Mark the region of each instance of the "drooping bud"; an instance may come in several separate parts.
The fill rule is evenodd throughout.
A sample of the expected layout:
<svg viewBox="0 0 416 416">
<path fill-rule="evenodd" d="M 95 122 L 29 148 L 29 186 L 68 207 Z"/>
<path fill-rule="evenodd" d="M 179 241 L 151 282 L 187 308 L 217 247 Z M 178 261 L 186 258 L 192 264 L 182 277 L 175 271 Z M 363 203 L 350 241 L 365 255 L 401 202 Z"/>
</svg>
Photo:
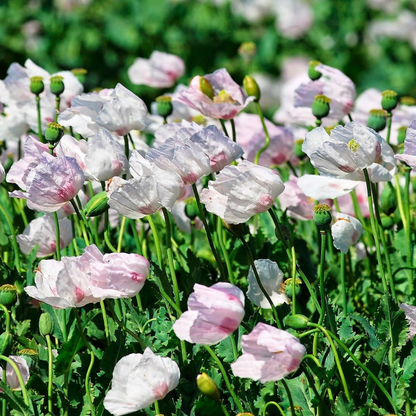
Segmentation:
<svg viewBox="0 0 416 416">
<path fill-rule="evenodd" d="M 173 110 L 172 100 L 170 96 L 161 96 L 156 98 L 157 106 L 157 111 L 160 116 L 164 118 L 166 118 L 172 114 Z"/>
<path fill-rule="evenodd" d="M 197 376 L 197 385 L 202 394 L 215 401 L 219 401 L 220 399 L 220 393 L 215 383 L 206 373 L 202 373 Z"/>
<path fill-rule="evenodd" d="M 382 228 L 387 230 L 392 228 L 395 224 L 395 221 L 394 216 L 387 216 L 383 214 L 380 215 L 380 216 Z"/>
<path fill-rule="evenodd" d="M 195 198 L 189 198 L 184 202 L 186 202 L 185 211 L 185 213 L 189 219 L 193 221 L 198 216 L 199 212 L 198 206 Z"/>
<path fill-rule="evenodd" d="M 288 297 L 292 299 L 293 293 L 293 279 L 291 278 L 285 280 L 284 285 L 283 283 L 285 293 Z M 300 295 L 301 291 L 301 286 L 302 282 L 300 279 L 296 278 L 295 281 L 295 295 L 296 297 Z"/>
<path fill-rule="evenodd" d="M 102 214 L 107 211 L 109 207 L 108 204 L 108 199 L 107 192 L 103 191 L 95 195 L 89 200 L 84 209 L 84 214 L 88 217 L 94 217 Z"/>
<path fill-rule="evenodd" d="M 37 76 L 35 76 L 30 78 L 30 91 L 34 94 L 38 96 L 44 91 L 44 86 L 43 77 Z"/>
<path fill-rule="evenodd" d="M 88 71 L 86 69 L 82 68 L 74 68 L 76 69 L 72 69 L 71 71 L 77 78 L 79 82 L 83 84 L 85 81 L 85 75 L 86 75 Z"/>
<path fill-rule="evenodd" d="M 39 330 L 41 335 L 44 336 L 48 335 L 52 335 L 54 330 L 54 321 L 51 315 L 50 314 L 45 312 L 41 314 L 39 321 Z"/>
<path fill-rule="evenodd" d="M 407 127 L 408 126 L 402 126 L 398 129 L 398 133 L 397 140 L 399 145 L 403 144 L 406 137 Z"/>
<path fill-rule="evenodd" d="M 297 315 L 289 315 L 285 320 L 285 325 L 293 329 L 304 329 L 308 327 L 307 325 L 309 321 L 309 320 L 306 316 L 299 314 L 295 314 Z"/>
<path fill-rule="evenodd" d="M 312 105 L 312 112 L 315 117 L 319 120 L 320 120 L 328 115 L 330 111 L 330 105 L 329 105 L 331 101 L 332 100 L 324 95 L 317 95 Z"/>
<path fill-rule="evenodd" d="M 50 143 L 56 143 L 61 139 L 64 134 L 64 130 L 62 126 L 58 123 L 54 122 L 50 122 L 52 123 L 48 123 L 47 128 L 45 134 L 45 139 Z"/>
<path fill-rule="evenodd" d="M 9 308 L 15 304 L 17 300 L 17 290 L 16 286 L 9 284 L 5 284 L 0 287 L 0 304 L 4 305 L 7 308 Z"/>
<path fill-rule="evenodd" d="M 377 109 L 372 109 L 374 110 L 370 110 L 369 115 L 370 113 L 367 123 L 367 127 L 371 128 L 377 132 L 381 131 L 386 127 L 387 119 L 387 114 L 385 110 Z"/>
<path fill-rule="evenodd" d="M 260 89 L 257 83 L 254 78 L 249 75 L 246 75 L 243 81 L 243 86 L 245 91 L 248 96 L 254 96 L 255 98 L 254 102 L 259 102 L 261 95 Z"/>
<path fill-rule="evenodd" d="M 395 193 L 391 186 L 386 186 L 381 193 L 380 198 L 380 207 L 383 213 L 387 215 L 388 216 L 392 214 L 395 210 L 397 206 L 397 202 Z"/>
<path fill-rule="evenodd" d="M 317 80 L 323 75 L 318 71 L 316 70 L 316 66 L 320 65 L 321 63 L 321 62 L 314 60 L 315 61 L 310 61 L 309 64 L 308 74 L 309 78 L 313 81 Z"/>
<path fill-rule="evenodd" d="M 297 139 L 299 140 L 295 140 L 294 152 L 295 156 L 302 160 L 306 157 L 306 154 L 303 152 L 302 147 L 304 140 L 305 139 Z"/>
<path fill-rule="evenodd" d="M 405 96 L 400 98 L 400 104 L 406 106 L 414 106 L 416 105 L 416 101 L 413 97 L 407 96 Z"/>
<path fill-rule="evenodd" d="M 314 210 L 313 219 L 314 223 L 317 225 L 318 229 L 323 230 L 324 230 L 330 225 L 332 220 L 331 209 L 329 205 L 325 204 L 319 204 L 315 206 L 314 205 L 313 212 Z"/>
<path fill-rule="evenodd" d="M 50 90 L 54 95 L 59 96 L 64 92 L 65 88 L 65 86 L 63 80 L 64 78 L 61 76 L 57 75 L 50 78 Z"/>
<path fill-rule="evenodd" d="M 256 55 L 257 51 L 256 45 L 252 42 L 246 42 L 242 43 L 238 50 L 238 53 L 247 64 L 253 61 Z"/>
<path fill-rule="evenodd" d="M 395 91 L 389 90 L 387 90 L 382 92 L 382 97 L 381 104 L 383 109 L 390 113 L 391 111 L 395 109 L 398 103 L 398 95 Z"/>
<path fill-rule="evenodd" d="M 211 85 L 207 79 L 203 77 L 200 77 L 199 82 L 200 80 L 200 88 L 201 92 L 207 96 L 212 100 L 214 97 L 214 91 Z"/>
</svg>

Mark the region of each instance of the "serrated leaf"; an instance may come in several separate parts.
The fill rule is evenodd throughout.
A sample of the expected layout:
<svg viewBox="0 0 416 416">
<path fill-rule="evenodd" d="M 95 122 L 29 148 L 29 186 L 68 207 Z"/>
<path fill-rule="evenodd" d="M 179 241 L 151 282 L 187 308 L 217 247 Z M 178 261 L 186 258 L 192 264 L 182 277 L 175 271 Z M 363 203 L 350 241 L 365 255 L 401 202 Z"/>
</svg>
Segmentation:
<svg viewBox="0 0 416 416">
<path fill-rule="evenodd" d="M 291 379 L 287 379 L 286 382 L 292 396 L 294 406 L 299 406 L 302 410 L 302 416 L 314 416 L 313 407 L 311 401 L 307 392 L 308 387 L 307 385 L 308 381 L 304 375 Z M 285 389 L 279 381 L 279 393 L 282 398 L 281 406 L 285 409 L 287 409 L 291 406 Z"/>
<path fill-rule="evenodd" d="M 18 336 L 23 336 L 26 334 L 30 327 L 31 321 L 29 320 L 24 320 L 24 321 L 17 323 L 15 327 L 15 334 Z"/>
<path fill-rule="evenodd" d="M 413 338 L 412 343 L 413 347 L 411 351 L 410 355 L 405 358 L 402 365 L 403 370 L 403 374 L 401 375 L 401 379 L 404 383 L 408 384 L 410 380 L 414 375 L 416 368 L 416 338 Z"/>
<path fill-rule="evenodd" d="M 337 398 L 335 402 L 335 415 L 333 416 L 360 416 L 360 412 L 356 409 L 354 402 L 346 399 L 344 394 L 342 392 Z"/>
<path fill-rule="evenodd" d="M 56 358 L 55 365 L 55 372 L 57 376 L 64 374 L 73 361 L 75 356 L 84 344 L 82 338 L 78 334 L 74 334 L 71 338 L 67 343 L 63 344 L 59 351 L 58 357 Z"/>
<path fill-rule="evenodd" d="M 7 403 L 13 410 L 17 411 L 19 415 L 24 416 L 33 416 L 34 414 L 32 406 L 30 402 L 30 408 L 25 404 L 22 398 L 18 397 L 10 388 L 7 384 L 0 380 L 0 386 L 3 391 L 3 393 L 7 398 Z"/>
<path fill-rule="evenodd" d="M 369 346 L 373 349 L 375 349 L 380 345 L 380 341 L 377 339 L 377 335 L 375 330 L 368 320 L 364 317 L 358 314 L 350 314 L 350 318 L 354 319 L 356 321 L 361 324 L 368 336 L 369 340 Z"/>
<path fill-rule="evenodd" d="M 265 212 L 258 215 L 259 219 L 259 228 L 263 235 L 273 244 L 277 242 L 278 241 L 275 234 L 275 227 L 273 222 L 268 212 Z"/>
<path fill-rule="evenodd" d="M 235 361 L 231 337 L 234 334 L 231 334 L 231 335 L 219 343 L 215 348 L 218 356 L 224 360 L 226 363 Z"/>
<path fill-rule="evenodd" d="M 346 342 L 352 340 L 356 335 L 352 328 L 354 324 L 354 322 L 348 317 L 340 317 L 341 325 L 338 331 L 339 336 L 341 340 L 341 341 Z"/>
</svg>

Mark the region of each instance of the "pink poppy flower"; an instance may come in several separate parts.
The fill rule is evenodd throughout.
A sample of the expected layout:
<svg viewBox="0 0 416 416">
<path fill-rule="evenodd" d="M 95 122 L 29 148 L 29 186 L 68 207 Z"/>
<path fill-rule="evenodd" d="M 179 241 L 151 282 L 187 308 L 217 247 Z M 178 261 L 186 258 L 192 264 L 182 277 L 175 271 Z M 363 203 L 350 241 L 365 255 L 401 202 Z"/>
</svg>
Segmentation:
<svg viewBox="0 0 416 416">
<path fill-rule="evenodd" d="M 408 165 L 413 169 L 416 169 L 416 120 L 413 120 L 411 124 L 408 128 L 406 132 L 406 137 L 404 143 L 404 150 L 403 154 L 399 154 L 395 155 L 395 158 L 404 162 Z"/>
<path fill-rule="evenodd" d="M 203 77 L 209 82 L 213 90 L 213 95 L 212 99 L 202 92 L 200 87 L 201 77 L 197 76 L 193 78 L 189 88 L 181 91 L 173 95 L 173 101 L 178 101 L 195 109 L 205 116 L 218 119 L 232 119 L 255 98 L 253 97 L 247 97 L 242 89 L 231 77 L 226 69 L 220 69 Z"/>
<path fill-rule="evenodd" d="M 64 157 L 57 158 L 52 156 L 45 152 L 42 156 L 39 163 L 28 175 L 26 181 L 26 193 L 19 191 L 12 192 L 9 196 L 14 197 L 27 199 L 28 207 L 35 210 L 46 212 L 55 212 L 76 196 L 82 187 L 85 179 L 84 174 L 74 158 Z"/>
<path fill-rule="evenodd" d="M 145 85 L 156 88 L 168 88 L 175 84 L 177 79 L 184 75 L 185 71 L 185 65 L 182 59 L 175 55 L 157 51 L 153 51 L 149 59 L 137 58 L 128 70 L 128 75 L 132 83 L 138 85 Z"/>
<path fill-rule="evenodd" d="M 171 358 L 157 356 L 147 347 L 143 354 L 131 354 L 124 357 L 118 361 L 114 369 L 111 388 L 104 400 L 104 408 L 113 415 L 118 416 L 129 414 L 138 410 L 145 409 L 156 401 L 162 399 L 179 384 L 180 372 L 178 365 Z"/>
<path fill-rule="evenodd" d="M 26 360 L 21 356 L 17 356 L 11 355 L 7 358 L 9 358 L 15 363 L 19 370 L 21 374 L 24 384 L 26 385 L 30 377 L 30 372 L 28 364 Z M 15 371 L 11 365 L 7 362 L 6 369 L 6 381 L 9 387 L 13 390 L 21 390 L 21 387 Z M 0 380 L 3 376 L 3 371 L 0 371 Z"/>
<path fill-rule="evenodd" d="M 280 380 L 298 368 L 307 349 L 302 345 L 296 337 L 287 332 L 259 322 L 250 334 L 242 336 L 241 343 L 243 355 L 239 357 L 235 363 L 231 364 L 232 371 L 235 376 L 259 380 L 263 383 Z"/>
<path fill-rule="evenodd" d="M 237 166 L 227 166 L 218 174 L 215 181 L 210 181 L 208 185 L 208 189 L 204 189 L 201 194 L 201 202 L 205 204 L 207 210 L 224 219 L 227 223 L 234 224 L 246 223 L 253 215 L 267 211 L 274 203 L 277 196 L 283 192 L 284 186 L 279 175 L 275 172 L 265 167 L 259 166 L 245 160 Z"/>
<path fill-rule="evenodd" d="M 331 232 L 333 239 L 333 245 L 339 250 L 346 255 L 350 246 L 356 244 L 361 236 L 363 229 L 361 222 L 355 218 L 349 215 L 337 212 L 335 215 L 335 221 L 331 228 Z"/>
<path fill-rule="evenodd" d="M 240 289 L 228 283 L 221 282 L 209 287 L 197 284 L 194 285 L 194 292 L 188 297 L 188 311 L 182 314 L 180 318 L 173 324 L 173 329 L 178 338 L 193 343 L 205 345 L 212 345 L 224 339 L 238 328 L 245 314 L 244 307 L 244 294 Z"/>
</svg>

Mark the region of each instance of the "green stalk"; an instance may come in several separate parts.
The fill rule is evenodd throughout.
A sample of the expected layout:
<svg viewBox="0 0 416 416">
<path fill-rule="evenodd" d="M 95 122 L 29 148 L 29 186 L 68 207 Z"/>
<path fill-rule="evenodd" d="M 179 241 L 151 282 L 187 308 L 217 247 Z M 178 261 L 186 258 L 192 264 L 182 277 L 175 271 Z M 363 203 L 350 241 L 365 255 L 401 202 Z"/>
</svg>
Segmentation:
<svg viewBox="0 0 416 416">
<path fill-rule="evenodd" d="M 265 405 L 263 409 L 262 416 L 266 416 L 266 410 L 269 405 L 274 405 L 280 412 L 282 416 L 286 416 L 286 415 L 283 410 L 280 406 L 280 405 L 273 401 L 270 401 Z"/>
<path fill-rule="evenodd" d="M 410 173 L 412 169 L 406 165 L 405 170 L 405 204 L 406 222 L 406 226 L 405 230 L 407 243 L 408 255 L 407 262 L 410 267 L 414 266 L 413 265 L 413 250 L 411 230 L 412 228 L 412 220 L 410 210 L 411 212 L 410 203 L 410 197 L 409 193 L 410 189 Z M 413 274 L 410 270 L 409 275 L 409 293 L 413 293 Z"/>
<path fill-rule="evenodd" d="M 125 154 L 128 161 L 130 155 L 129 152 L 129 140 L 128 135 L 124 135 Z"/>
<path fill-rule="evenodd" d="M 333 397 L 332 389 L 331 389 L 329 381 L 327 377 L 326 371 L 324 370 L 323 372 L 325 380 L 325 382 L 327 386 L 328 396 L 331 402 L 332 404 L 334 400 Z M 318 359 L 313 355 L 312 354 L 308 354 L 304 356 L 302 360 L 303 361 L 308 358 L 314 362 L 318 368 L 322 368 L 322 366 Z"/>
<path fill-rule="evenodd" d="M 401 193 L 401 189 L 399 181 L 399 177 L 396 173 L 395 178 L 395 183 L 397 199 L 400 215 L 403 225 L 403 227 L 406 231 L 407 227 L 407 214 L 406 216 L 404 210 L 403 206 L 403 202 Z"/>
<path fill-rule="evenodd" d="M 388 287 L 385 276 L 384 269 L 381 256 L 379 238 L 376 224 L 374 216 L 373 202 L 372 195 L 371 184 L 368 172 L 365 167 L 363 170 L 365 177 L 367 189 L 368 203 L 369 207 L 370 215 L 371 226 L 375 242 L 377 259 L 380 268 L 380 272 L 383 286 L 383 290 L 386 292 L 388 291 Z"/>
<path fill-rule="evenodd" d="M 319 321 L 320 326 L 323 322 L 325 313 L 327 306 L 326 306 L 324 273 L 325 263 L 326 240 L 327 236 L 326 231 L 322 230 L 320 232 L 321 240 L 319 274 L 320 296 L 321 302 L 321 311 Z"/>
<path fill-rule="evenodd" d="M 226 264 L 229 280 L 232 285 L 235 285 L 232 266 L 231 263 L 225 243 L 224 238 L 225 240 L 225 235 L 224 230 L 222 226 L 222 221 L 220 217 L 217 217 L 217 231 L 219 244 Z"/>
<path fill-rule="evenodd" d="M 12 333 L 10 331 L 11 321 L 10 314 L 7 308 L 2 304 L 0 304 L 0 308 L 4 310 L 5 315 L 6 333 L 8 334 Z"/>
<path fill-rule="evenodd" d="M 0 211 L 3 215 L 9 227 L 12 237 L 12 245 L 14 253 L 14 263 L 18 273 L 21 273 L 21 268 L 19 256 L 19 250 L 16 237 L 16 233 L 12 222 L 7 212 L 4 208 L 0 203 Z"/>
<path fill-rule="evenodd" d="M 258 164 L 260 156 L 269 146 L 270 142 L 270 138 L 269 133 L 267 127 L 265 123 L 263 112 L 262 112 L 260 104 L 256 102 L 257 111 L 259 115 L 261 122 L 265 135 L 265 144 L 257 153 L 254 160 L 254 164 Z"/>
<path fill-rule="evenodd" d="M 70 202 L 73 207 L 78 218 L 84 239 L 87 246 L 89 246 L 90 245 L 89 240 L 87 233 L 86 228 L 83 217 L 82 217 L 77 205 L 73 199 L 71 199 Z"/>
<path fill-rule="evenodd" d="M 104 301 L 100 301 L 100 303 L 103 319 L 104 326 L 105 330 L 105 334 L 107 343 L 107 346 L 110 346 L 110 342 L 109 329 L 107 315 L 105 307 Z"/>
<path fill-rule="evenodd" d="M 122 219 L 119 234 L 119 236 L 117 248 L 117 252 L 120 253 L 121 251 L 121 249 L 123 237 L 125 227 L 127 218 L 123 216 Z"/>
<path fill-rule="evenodd" d="M 154 403 L 155 410 L 155 414 L 158 415 L 160 414 L 160 411 L 158 402 L 157 399 Z"/>
<path fill-rule="evenodd" d="M 51 415 L 53 411 L 52 395 L 53 377 L 53 358 L 51 341 L 50 336 L 48 333 L 45 337 L 47 342 L 48 354 L 48 411 Z"/>
<path fill-rule="evenodd" d="M 212 239 L 212 234 L 209 226 L 207 222 L 203 208 L 201 204 L 198 191 L 196 185 L 192 183 L 192 186 L 196 201 L 201 219 L 203 223 L 211 250 L 216 260 L 220 273 L 221 277 L 225 279 L 227 278 L 221 259 L 216 248 Z"/>
<path fill-rule="evenodd" d="M 60 246 L 60 232 L 59 221 L 58 216 L 56 212 L 53 213 L 54 218 L 56 235 L 56 255 L 57 261 L 60 261 L 61 259 Z"/>
<path fill-rule="evenodd" d="M 236 131 L 234 119 L 230 119 L 230 123 L 232 128 L 232 138 L 235 143 L 236 141 Z"/>
<path fill-rule="evenodd" d="M 229 414 L 227 410 L 224 405 L 220 402 L 220 405 L 223 412 L 225 416 L 229 416 Z"/>
<path fill-rule="evenodd" d="M 390 143 L 391 128 L 392 122 L 392 114 L 391 112 L 387 112 L 387 131 L 386 140 L 389 145 Z"/>
<path fill-rule="evenodd" d="M 224 120 L 220 119 L 219 120 L 220 122 L 225 135 L 228 137 L 229 137 L 228 131 L 227 131 Z"/>
<path fill-rule="evenodd" d="M 29 408 L 30 406 L 30 402 L 28 394 L 20 371 L 17 365 L 10 358 L 3 355 L 0 355 L 0 360 L 3 360 L 10 364 L 13 369 L 15 372 L 19 382 L 20 387 L 22 391 L 24 402 Z M 6 381 L 5 377 L 3 381 Z"/>
<path fill-rule="evenodd" d="M 244 413 L 244 409 L 231 384 L 226 371 L 225 371 L 224 367 L 219 359 L 214 352 L 209 346 L 205 345 L 204 346 L 204 347 L 208 352 L 217 364 L 220 371 L 221 372 L 226 385 L 234 401 L 238 408 L 240 413 Z"/>
<path fill-rule="evenodd" d="M 38 129 L 38 133 L 39 141 L 42 143 L 46 143 L 46 140 L 43 138 L 42 131 L 41 114 L 40 97 L 39 95 L 36 95 L 36 99 L 37 115 Z"/>
<path fill-rule="evenodd" d="M 289 388 L 285 380 L 283 378 L 281 381 L 282 385 L 283 383 L 284 389 L 285 389 L 289 400 L 290 406 L 290 408 L 292 416 L 296 416 L 296 414 L 293 399 Z"/>
<path fill-rule="evenodd" d="M 58 119 L 58 117 L 60 110 L 60 96 L 56 96 L 56 100 L 55 98 L 56 104 L 56 112 L 54 118 L 54 122 L 56 123 Z"/>
<path fill-rule="evenodd" d="M 296 315 L 296 255 L 294 246 L 292 246 L 292 264 L 291 268 L 292 286 L 292 315 Z"/>
<path fill-rule="evenodd" d="M 342 251 L 340 254 L 340 260 L 341 278 L 342 294 L 342 298 L 343 310 L 344 316 L 347 316 L 347 291 L 345 277 L 345 255 Z"/>
<path fill-rule="evenodd" d="M 279 329 L 283 328 L 279 318 L 278 315 L 277 311 L 269 295 L 263 285 L 261 281 L 256 267 L 254 261 L 250 248 L 244 237 L 240 237 L 240 239 L 246 251 L 249 262 L 253 270 L 257 284 L 269 303 L 273 312 L 274 317 L 276 322 Z"/>
</svg>

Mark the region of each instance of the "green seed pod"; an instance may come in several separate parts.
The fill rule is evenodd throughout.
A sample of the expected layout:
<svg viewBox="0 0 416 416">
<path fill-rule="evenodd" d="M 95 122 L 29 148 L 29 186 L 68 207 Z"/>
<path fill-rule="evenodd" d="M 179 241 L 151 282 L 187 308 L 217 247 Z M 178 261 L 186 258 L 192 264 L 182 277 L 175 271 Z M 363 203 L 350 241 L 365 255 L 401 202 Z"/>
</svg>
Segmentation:
<svg viewBox="0 0 416 416">
<path fill-rule="evenodd" d="M 75 68 L 77 69 L 72 69 L 71 71 L 77 78 L 79 82 L 83 84 L 85 81 L 85 75 L 86 75 L 88 71 L 86 69 L 82 68 Z"/>
<path fill-rule="evenodd" d="M 407 128 L 407 126 L 403 126 L 398 129 L 398 135 L 397 140 L 399 145 L 403 144 L 405 140 L 406 136 Z"/>
<path fill-rule="evenodd" d="M 327 97 L 323 95 L 317 95 L 316 97 L 315 95 L 315 100 L 312 105 L 312 112 L 315 117 L 319 120 L 320 120 L 328 115 L 330 111 L 330 105 L 331 100 Z"/>
<path fill-rule="evenodd" d="M 387 114 L 385 110 L 377 109 L 373 109 L 375 110 L 370 110 L 370 114 L 367 122 L 367 126 L 371 128 L 377 132 L 381 131 L 386 127 L 387 119 Z"/>
<path fill-rule="evenodd" d="M 400 98 L 400 104 L 406 106 L 414 106 L 416 105 L 416 101 L 413 97 L 407 96 L 405 96 Z"/>
<path fill-rule="evenodd" d="M 380 198 L 380 207 L 383 213 L 388 216 L 392 214 L 395 210 L 397 206 L 397 202 L 396 195 L 394 191 L 390 186 L 386 186 L 381 193 Z"/>
<path fill-rule="evenodd" d="M 396 107 L 398 103 L 398 96 L 396 92 L 391 90 L 387 90 L 383 92 L 382 93 L 382 97 L 381 104 L 383 109 L 385 110 L 389 113 L 396 108 Z"/>
<path fill-rule="evenodd" d="M 310 61 L 309 64 L 308 74 L 309 78 L 313 81 L 318 80 L 322 75 L 317 69 L 316 71 L 316 66 L 320 65 L 322 63 L 318 61 Z"/>
<path fill-rule="evenodd" d="M 39 320 L 39 330 L 41 335 L 44 336 L 48 335 L 52 335 L 54 330 L 54 321 L 52 317 L 49 313 L 42 313 Z"/>
<path fill-rule="evenodd" d="M 313 220 L 314 222 L 320 230 L 324 230 L 330 225 L 332 220 L 331 209 L 329 205 L 325 204 L 317 204 L 313 209 L 314 213 L 313 216 Z"/>
<path fill-rule="evenodd" d="M 64 77 L 60 76 L 57 75 L 50 78 L 50 90 L 54 95 L 59 96 L 64 92 L 65 88 L 65 86 L 63 81 Z"/>
<path fill-rule="evenodd" d="M 197 385 L 202 394 L 211 399 L 215 401 L 219 401 L 220 399 L 220 393 L 215 383 L 206 373 L 202 373 L 197 376 Z"/>
<path fill-rule="evenodd" d="M 38 96 L 44 91 L 44 86 L 43 77 L 37 76 L 30 78 L 30 91 L 34 94 Z"/>
<path fill-rule="evenodd" d="M 200 88 L 201 92 L 207 96 L 212 100 L 214 97 L 214 91 L 211 85 L 208 80 L 203 77 L 200 77 Z"/>
<path fill-rule="evenodd" d="M 157 107 L 157 111 L 160 116 L 164 118 L 165 118 L 171 115 L 173 111 L 173 106 L 171 101 L 171 97 L 167 96 L 161 96 L 157 98 L 156 97 Z"/>
<path fill-rule="evenodd" d="M 249 75 L 246 75 L 243 81 L 243 86 L 245 91 L 248 96 L 254 96 L 255 98 L 254 102 L 259 102 L 261 95 L 260 89 L 257 83 L 254 78 Z"/>
<path fill-rule="evenodd" d="M 383 214 L 380 215 L 381 223 L 383 229 L 390 229 L 394 226 L 395 222 L 394 216 L 387 216 Z"/>
<path fill-rule="evenodd" d="M 304 140 L 305 139 L 297 139 L 299 140 L 295 140 L 294 152 L 295 156 L 302 160 L 306 157 L 306 154 L 303 152 L 302 147 Z"/>
<path fill-rule="evenodd" d="M 285 325 L 293 329 L 306 329 L 308 326 L 309 319 L 305 316 L 300 314 L 295 314 L 297 315 L 290 315 L 286 318 L 285 323 Z"/>
<path fill-rule="evenodd" d="M 108 204 L 108 199 L 107 192 L 103 191 L 95 195 L 89 200 L 84 209 L 84 214 L 88 217 L 94 217 L 102 214 L 107 211 L 109 207 Z"/>
<path fill-rule="evenodd" d="M 47 124 L 47 128 L 45 134 L 45 138 L 48 142 L 53 144 L 59 142 L 59 141 L 62 137 L 64 134 L 64 130 L 62 126 L 58 123 L 52 122 Z"/>
<path fill-rule="evenodd" d="M 253 61 L 256 55 L 257 51 L 256 45 L 252 42 L 245 42 L 243 43 L 242 43 L 238 50 L 239 54 L 246 63 L 249 63 Z"/>
<path fill-rule="evenodd" d="M 0 304 L 4 305 L 5 307 L 9 309 L 11 307 L 16 303 L 17 299 L 17 290 L 16 286 L 10 284 L 6 284 L 0 287 Z"/>
<path fill-rule="evenodd" d="M 284 285 L 285 294 L 291 299 L 292 299 L 293 292 L 292 283 L 293 279 L 291 278 L 285 280 Z M 298 297 L 301 293 L 302 289 L 301 286 L 302 282 L 301 280 L 296 278 L 295 281 L 295 296 Z"/>
</svg>

